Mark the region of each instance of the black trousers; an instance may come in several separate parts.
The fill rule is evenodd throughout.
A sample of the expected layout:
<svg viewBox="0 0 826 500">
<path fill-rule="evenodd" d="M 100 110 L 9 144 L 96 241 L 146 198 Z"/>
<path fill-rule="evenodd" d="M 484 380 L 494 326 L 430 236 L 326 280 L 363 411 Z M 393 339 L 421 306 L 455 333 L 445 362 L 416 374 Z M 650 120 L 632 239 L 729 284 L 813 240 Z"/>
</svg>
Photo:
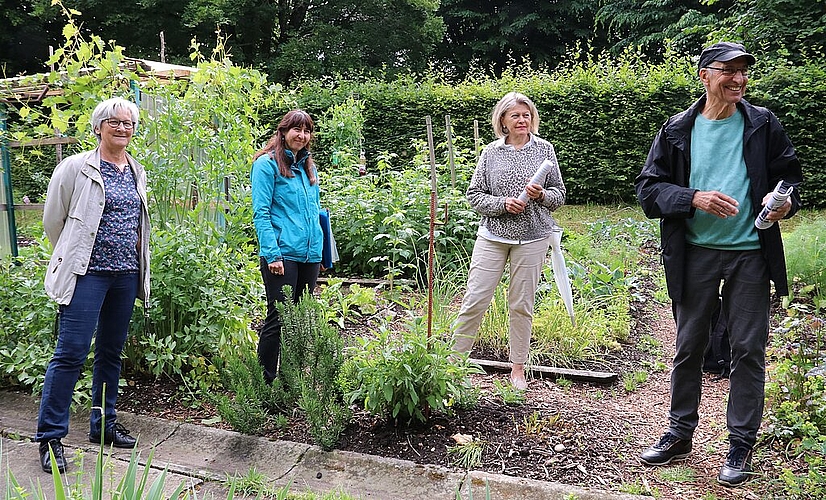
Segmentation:
<svg viewBox="0 0 826 500">
<path fill-rule="evenodd" d="M 282 323 L 275 303 L 287 301 L 284 288 L 287 284 L 292 288 L 291 299 L 296 304 L 305 292 L 311 293 L 315 288 L 320 268 L 320 263 L 303 263 L 287 260 L 283 260 L 284 270 L 284 275 L 276 275 L 271 272 L 265 259 L 260 257 L 260 269 L 265 287 L 267 303 L 267 314 L 259 335 L 259 340 L 257 352 L 259 361 L 263 368 L 265 380 L 270 384 L 277 376 L 280 356 Z"/>
</svg>

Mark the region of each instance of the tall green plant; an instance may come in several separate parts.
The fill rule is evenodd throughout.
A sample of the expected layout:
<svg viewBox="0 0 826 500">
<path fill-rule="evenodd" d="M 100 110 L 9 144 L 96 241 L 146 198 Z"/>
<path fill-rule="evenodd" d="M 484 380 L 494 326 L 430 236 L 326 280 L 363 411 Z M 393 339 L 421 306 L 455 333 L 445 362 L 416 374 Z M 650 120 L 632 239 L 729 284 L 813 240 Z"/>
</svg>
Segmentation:
<svg viewBox="0 0 826 500">
<path fill-rule="evenodd" d="M 330 449 L 335 445 L 349 420 L 351 413 L 343 401 L 343 396 L 338 380 L 344 361 L 344 343 L 337 329 L 327 322 L 322 305 L 309 294 L 304 294 L 298 304 L 288 302 L 278 305 L 282 321 L 282 354 L 279 378 L 287 388 L 297 395 L 298 406 L 303 409 L 309 423 L 311 436 L 323 448 Z"/>
<path fill-rule="evenodd" d="M 56 134 L 75 136 L 81 143 L 81 147 L 88 149 L 94 147 L 96 143 L 88 117 L 91 111 L 100 101 L 113 96 L 128 96 L 132 93 L 131 84 L 139 80 L 139 76 L 124 65 L 123 47 L 105 41 L 99 36 L 93 34 L 86 39 L 76 19 L 81 13 L 76 10 L 66 7 L 61 0 L 53 0 L 53 5 L 58 5 L 66 19 L 66 23 L 62 30 L 63 42 L 45 63 L 53 69 L 45 75 L 37 75 L 25 78 L 22 82 L 34 85 L 60 89 L 60 92 L 49 93 L 36 107 L 24 103 L 17 110 L 21 125 L 10 133 L 12 139 L 23 142 L 34 137 L 52 136 Z"/>
<path fill-rule="evenodd" d="M 786 258 L 787 271 L 790 281 L 800 285 L 795 288 L 795 293 L 812 300 L 817 311 L 826 310 L 826 220 L 816 218 L 804 222 L 796 226 L 790 234 L 784 235 L 784 246 Z"/>
<path fill-rule="evenodd" d="M 219 367 L 228 354 L 240 346 L 250 345 L 253 341 L 250 327 L 253 312 L 258 310 L 262 293 L 259 274 L 254 261 L 249 256 L 252 252 L 252 245 L 232 248 L 221 241 L 223 232 L 213 223 L 198 220 L 197 215 L 192 214 L 173 230 L 156 229 L 152 234 L 152 291 L 147 310 L 147 322 L 136 316 L 125 350 L 125 366 L 155 377 L 168 376 L 182 379 L 194 393 L 215 386 L 219 381 Z"/>
<path fill-rule="evenodd" d="M 156 226 L 166 228 L 182 222 L 187 212 L 197 206 L 200 220 L 225 224 L 225 214 L 248 202 L 245 196 L 231 196 L 225 189 L 227 183 L 232 190 L 249 185 L 248 176 L 253 154 L 266 139 L 267 126 L 259 121 L 259 112 L 284 96 L 280 86 L 268 84 L 264 75 L 257 71 L 234 66 L 225 52 L 224 41 L 219 39 L 209 58 L 202 55 L 200 45 L 193 41 L 191 58 L 198 61 L 197 68 L 187 80 L 174 85 L 149 84 L 142 103 L 148 117 L 133 141 L 133 148 L 140 153 L 147 168 L 152 187 L 151 197 L 153 221 Z"/>
</svg>

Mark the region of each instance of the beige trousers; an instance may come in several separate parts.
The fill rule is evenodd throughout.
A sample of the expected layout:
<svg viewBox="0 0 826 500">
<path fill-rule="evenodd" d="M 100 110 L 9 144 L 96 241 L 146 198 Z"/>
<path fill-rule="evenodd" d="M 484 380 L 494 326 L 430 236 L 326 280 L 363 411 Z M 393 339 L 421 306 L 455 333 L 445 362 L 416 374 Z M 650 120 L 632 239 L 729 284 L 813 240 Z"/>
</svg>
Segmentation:
<svg viewBox="0 0 826 500">
<path fill-rule="evenodd" d="M 471 351 L 477 337 L 477 332 L 503 274 L 506 262 L 510 262 L 510 285 L 508 290 L 509 324 L 509 362 L 523 365 L 528 359 L 535 295 L 550 242 L 550 237 L 526 244 L 508 244 L 477 237 L 473 251 L 468 276 L 467 288 L 458 317 L 454 325 L 455 351 L 467 353 Z"/>
</svg>

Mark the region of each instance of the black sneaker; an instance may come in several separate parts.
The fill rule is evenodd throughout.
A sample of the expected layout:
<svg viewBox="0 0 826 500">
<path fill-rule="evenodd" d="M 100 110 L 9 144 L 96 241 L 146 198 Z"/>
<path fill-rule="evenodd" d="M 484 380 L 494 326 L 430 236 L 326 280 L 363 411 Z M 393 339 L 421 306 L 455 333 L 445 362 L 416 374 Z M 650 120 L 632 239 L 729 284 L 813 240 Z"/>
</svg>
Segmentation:
<svg viewBox="0 0 826 500">
<path fill-rule="evenodd" d="M 137 441 L 134 437 L 130 436 L 130 432 L 120 423 L 116 423 L 111 427 L 105 430 L 103 437 L 103 445 L 111 445 L 118 448 L 134 448 Z M 101 444 L 101 436 L 89 433 L 89 439 L 90 443 Z"/>
<path fill-rule="evenodd" d="M 752 470 L 752 449 L 746 446 L 738 445 L 731 448 L 728 454 L 726 461 L 722 467 L 718 476 L 718 483 L 726 486 L 733 487 L 739 486 L 748 480 L 753 475 Z"/>
<path fill-rule="evenodd" d="M 661 438 L 658 443 L 650 447 L 640 455 L 640 459 L 642 463 L 655 466 L 670 464 L 672 461 L 685 459 L 692 450 L 692 441 L 679 438 L 670 432 L 666 432 Z"/>
<path fill-rule="evenodd" d="M 57 469 L 59 473 L 65 473 L 67 465 L 64 454 L 64 449 L 60 439 L 50 439 L 52 440 L 39 442 L 39 448 L 40 464 L 43 471 L 48 473 L 52 473 L 52 469 L 49 448 L 51 447 L 54 456 Z"/>
</svg>

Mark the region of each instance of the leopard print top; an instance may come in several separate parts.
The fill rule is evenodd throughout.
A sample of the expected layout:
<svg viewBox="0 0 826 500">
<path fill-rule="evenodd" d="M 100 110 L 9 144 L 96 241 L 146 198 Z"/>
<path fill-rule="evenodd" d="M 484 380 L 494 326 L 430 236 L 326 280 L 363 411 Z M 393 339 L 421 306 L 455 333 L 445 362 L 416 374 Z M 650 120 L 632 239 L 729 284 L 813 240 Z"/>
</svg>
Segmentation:
<svg viewBox="0 0 826 500">
<path fill-rule="evenodd" d="M 518 241 L 526 241 L 539 239 L 549 236 L 555 223 L 552 212 L 564 204 L 566 192 L 554 149 L 550 142 L 532 135 L 530 141 L 523 148 L 516 150 L 505 144 L 502 138 L 486 146 L 482 153 L 466 193 L 467 198 L 472 208 L 482 215 L 480 225 L 486 227 L 492 234 L 502 238 Z M 541 203 L 533 199 L 528 202 L 526 208 L 521 214 L 515 215 L 508 213 L 505 208 L 506 197 L 518 197 L 528 181 L 547 158 L 555 165 L 544 180 L 544 198 Z"/>
</svg>

